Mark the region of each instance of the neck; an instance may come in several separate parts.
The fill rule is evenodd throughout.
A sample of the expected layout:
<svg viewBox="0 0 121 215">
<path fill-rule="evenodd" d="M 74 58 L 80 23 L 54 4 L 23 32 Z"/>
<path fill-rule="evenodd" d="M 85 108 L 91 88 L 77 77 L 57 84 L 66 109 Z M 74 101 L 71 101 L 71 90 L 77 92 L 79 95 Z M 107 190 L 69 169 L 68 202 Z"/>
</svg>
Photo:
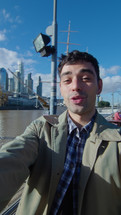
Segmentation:
<svg viewBox="0 0 121 215">
<path fill-rule="evenodd" d="M 84 126 L 89 122 L 90 122 L 90 121 L 94 115 L 96 110 L 93 111 L 95 112 L 90 113 L 86 113 L 81 115 L 73 113 L 72 113 L 69 111 L 68 110 L 69 114 L 70 117 L 77 126 L 78 127 L 80 128 Z"/>
</svg>

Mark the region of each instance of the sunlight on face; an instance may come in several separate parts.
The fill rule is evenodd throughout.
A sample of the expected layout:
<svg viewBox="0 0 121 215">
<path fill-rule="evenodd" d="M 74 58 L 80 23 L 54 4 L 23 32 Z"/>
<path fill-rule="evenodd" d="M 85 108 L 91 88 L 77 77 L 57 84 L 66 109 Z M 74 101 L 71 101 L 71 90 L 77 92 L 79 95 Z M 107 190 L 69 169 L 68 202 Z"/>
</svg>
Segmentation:
<svg viewBox="0 0 121 215">
<path fill-rule="evenodd" d="M 91 63 L 85 62 L 81 63 L 80 63 L 72 65 L 64 65 L 64 66 L 61 72 L 61 80 L 60 85 L 61 93 L 64 99 L 66 105 L 71 115 L 74 114 L 80 115 L 87 114 L 87 113 L 93 115 L 93 114 L 95 110 L 95 105 L 96 95 L 100 93 L 102 89 L 102 81 L 97 82 L 97 78 L 95 70 Z"/>
</svg>

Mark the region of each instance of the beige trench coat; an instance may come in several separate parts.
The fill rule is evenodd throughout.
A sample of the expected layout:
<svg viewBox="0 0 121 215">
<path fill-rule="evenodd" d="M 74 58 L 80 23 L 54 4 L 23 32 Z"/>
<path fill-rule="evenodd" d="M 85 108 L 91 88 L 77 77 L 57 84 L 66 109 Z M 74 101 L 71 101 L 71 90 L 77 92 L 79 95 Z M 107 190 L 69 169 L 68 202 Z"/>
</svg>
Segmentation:
<svg viewBox="0 0 121 215">
<path fill-rule="evenodd" d="M 66 116 L 67 112 L 65 112 L 59 117 L 45 116 L 39 118 L 30 124 L 22 135 L 11 142 L 3 146 L 0 152 L 0 209 L 2 210 L 7 203 L 16 191 L 27 178 L 27 182 L 17 211 L 17 215 L 44 215 L 48 214 L 54 197 L 57 186 L 63 170 L 66 149 L 67 135 L 67 123 Z M 79 197 L 79 202 L 78 215 L 117 215 L 121 214 L 121 146 L 121 137 L 118 130 L 116 129 L 114 125 L 108 123 L 101 115 L 98 114 L 92 131 L 86 142 L 83 155 L 79 187 L 78 191 Z"/>
</svg>

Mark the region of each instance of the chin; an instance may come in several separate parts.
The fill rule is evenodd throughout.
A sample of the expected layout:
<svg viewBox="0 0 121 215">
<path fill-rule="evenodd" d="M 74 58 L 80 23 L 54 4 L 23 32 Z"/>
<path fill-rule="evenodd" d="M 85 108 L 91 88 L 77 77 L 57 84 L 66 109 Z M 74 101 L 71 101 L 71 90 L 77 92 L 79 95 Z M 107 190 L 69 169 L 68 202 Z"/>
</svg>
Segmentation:
<svg viewBox="0 0 121 215">
<path fill-rule="evenodd" d="M 82 109 L 78 108 L 69 108 L 68 110 L 74 114 L 81 115 L 84 113 L 85 113 L 85 111 L 82 107 Z"/>
</svg>

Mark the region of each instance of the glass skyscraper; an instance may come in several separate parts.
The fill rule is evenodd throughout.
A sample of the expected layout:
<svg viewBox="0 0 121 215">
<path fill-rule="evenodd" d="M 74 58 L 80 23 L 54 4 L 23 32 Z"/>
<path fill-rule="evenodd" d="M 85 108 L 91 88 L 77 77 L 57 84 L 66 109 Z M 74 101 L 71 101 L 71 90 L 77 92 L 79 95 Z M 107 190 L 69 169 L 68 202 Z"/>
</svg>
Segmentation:
<svg viewBox="0 0 121 215">
<path fill-rule="evenodd" d="M 8 74 L 6 70 L 7 69 L 1 68 L 0 69 L 0 87 L 3 91 L 7 91 L 8 89 Z"/>
</svg>

